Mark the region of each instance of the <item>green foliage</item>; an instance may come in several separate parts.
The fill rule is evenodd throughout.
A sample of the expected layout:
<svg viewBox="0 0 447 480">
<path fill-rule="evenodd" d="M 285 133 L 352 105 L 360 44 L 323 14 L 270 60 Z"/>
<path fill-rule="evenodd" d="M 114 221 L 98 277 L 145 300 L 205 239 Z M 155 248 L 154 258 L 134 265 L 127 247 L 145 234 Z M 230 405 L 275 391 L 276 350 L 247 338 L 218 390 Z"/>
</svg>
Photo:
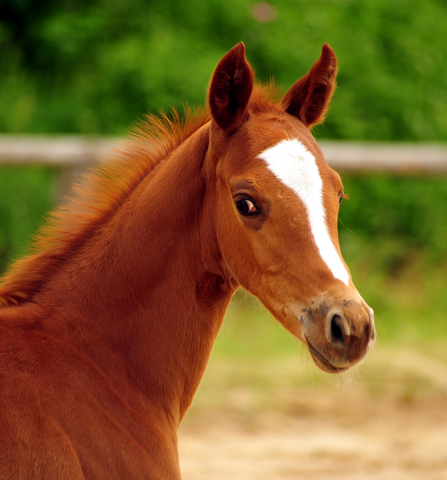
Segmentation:
<svg viewBox="0 0 447 480">
<path fill-rule="evenodd" d="M 232 46 L 241 40 L 246 43 L 248 57 L 262 79 L 273 77 L 286 88 L 307 71 L 318 56 L 323 43 L 328 42 L 336 51 L 340 63 L 339 86 L 327 123 L 317 130 L 319 136 L 348 139 L 419 140 L 447 140 L 447 41 L 447 4 L 438 0 L 401 0 L 396 2 L 359 0 L 278 0 L 270 5 L 252 0 L 167 1 L 119 0 L 111 3 L 104 0 L 54 2 L 50 0 L 41 1 L 38 6 L 29 0 L 3 0 L 0 4 L 0 48 L 2 52 L 0 83 L 0 131 L 16 132 L 122 133 L 147 112 L 179 106 L 185 101 L 195 104 L 203 102 L 210 76 L 218 60 Z"/>
<path fill-rule="evenodd" d="M 0 168 L 0 274 L 4 271 L 7 265 L 13 260 L 27 252 L 31 235 L 43 220 L 43 216 L 47 213 L 54 201 L 55 172 L 39 167 L 25 168 Z"/>
<path fill-rule="evenodd" d="M 435 261 L 447 256 L 447 178 L 444 174 L 436 177 L 392 176 L 381 174 L 365 176 L 343 176 L 345 191 L 350 194 L 350 200 L 343 202 L 340 213 L 340 233 L 341 241 L 348 243 L 353 233 L 364 240 L 368 239 L 371 241 L 380 240 L 382 245 L 391 245 L 393 240 L 398 239 L 397 251 L 391 256 L 395 259 L 407 257 L 409 253 L 422 250 L 429 251 Z"/>
</svg>

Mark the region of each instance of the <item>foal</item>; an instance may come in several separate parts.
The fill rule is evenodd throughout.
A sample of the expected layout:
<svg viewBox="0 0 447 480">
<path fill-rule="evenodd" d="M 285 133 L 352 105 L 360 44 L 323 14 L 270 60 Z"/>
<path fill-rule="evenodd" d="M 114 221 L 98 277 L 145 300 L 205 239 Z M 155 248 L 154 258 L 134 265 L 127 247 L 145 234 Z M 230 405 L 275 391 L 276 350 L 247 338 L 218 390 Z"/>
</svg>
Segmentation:
<svg viewBox="0 0 447 480">
<path fill-rule="evenodd" d="M 275 101 L 272 87 L 253 87 L 253 75 L 242 42 L 229 51 L 216 67 L 209 91 L 209 109 L 189 114 L 185 120 L 149 119 L 113 160 L 96 172 L 67 206 L 57 211 L 39 238 L 35 253 L 13 266 L 0 288 L 0 478 L 29 479 L 180 479 L 176 432 L 199 384 L 230 298 L 240 285 L 255 295 L 291 333 L 303 341 L 319 368 L 332 373 L 343 371 L 362 359 L 374 339 L 373 314 L 356 290 L 338 247 L 337 216 L 344 189 L 339 177 L 326 163 L 308 128 L 322 120 L 333 92 L 336 73 L 336 57 L 328 45 L 323 46 L 321 57 L 306 76 L 297 81 L 280 101 Z"/>
</svg>

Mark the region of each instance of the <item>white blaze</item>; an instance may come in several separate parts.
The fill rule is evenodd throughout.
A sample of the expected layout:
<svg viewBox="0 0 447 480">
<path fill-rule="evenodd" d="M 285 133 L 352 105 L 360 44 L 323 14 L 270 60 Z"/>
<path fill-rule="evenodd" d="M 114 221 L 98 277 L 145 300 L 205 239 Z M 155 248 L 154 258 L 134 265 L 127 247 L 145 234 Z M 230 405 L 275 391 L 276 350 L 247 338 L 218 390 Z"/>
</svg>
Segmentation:
<svg viewBox="0 0 447 480">
<path fill-rule="evenodd" d="M 258 156 L 265 161 L 269 169 L 276 177 L 297 194 L 306 207 L 311 230 L 316 245 L 322 258 L 336 278 L 348 285 L 349 275 L 329 235 L 323 203 L 323 183 L 314 157 L 298 139 L 283 140 L 274 146 L 267 149 Z"/>
</svg>

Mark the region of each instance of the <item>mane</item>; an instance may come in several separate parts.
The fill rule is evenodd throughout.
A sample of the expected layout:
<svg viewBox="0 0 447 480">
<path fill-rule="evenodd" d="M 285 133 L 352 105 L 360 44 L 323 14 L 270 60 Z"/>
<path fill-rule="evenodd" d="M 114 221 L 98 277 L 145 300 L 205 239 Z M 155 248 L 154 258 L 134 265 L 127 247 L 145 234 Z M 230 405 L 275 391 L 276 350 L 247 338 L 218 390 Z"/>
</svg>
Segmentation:
<svg viewBox="0 0 447 480">
<path fill-rule="evenodd" d="M 30 254 L 12 264 L 0 284 L 0 307 L 18 305 L 32 299 L 60 266 L 77 252 L 99 227 L 107 221 L 135 188 L 165 157 L 211 119 L 208 109 L 202 108 L 195 111 L 186 106 L 182 116 L 176 111 L 158 116 L 148 115 L 109 157 L 84 176 L 80 184 L 74 187 L 73 192 L 63 205 L 49 214 L 48 219 L 32 241 Z M 280 106 L 276 99 L 278 95 L 278 90 L 274 82 L 263 85 L 255 85 L 250 101 L 250 110 L 255 112 L 279 110 Z"/>
<path fill-rule="evenodd" d="M 207 109 L 203 108 L 193 111 L 189 107 L 185 107 L 183 116 L 174 110 L 169 114 L 149 115 L 138 125 L 111 155 L 85 175 L 62 206 L 50 213 L 48 219 L 32 241 L 30 254 L 12 264 L 0 284 L 0 307 L 16 305 L 31 300 L 59 267 L 79 250 L 92 233 L 111 216 L 143 179 L 172 151 L 211 119 Z"/>
</svg>

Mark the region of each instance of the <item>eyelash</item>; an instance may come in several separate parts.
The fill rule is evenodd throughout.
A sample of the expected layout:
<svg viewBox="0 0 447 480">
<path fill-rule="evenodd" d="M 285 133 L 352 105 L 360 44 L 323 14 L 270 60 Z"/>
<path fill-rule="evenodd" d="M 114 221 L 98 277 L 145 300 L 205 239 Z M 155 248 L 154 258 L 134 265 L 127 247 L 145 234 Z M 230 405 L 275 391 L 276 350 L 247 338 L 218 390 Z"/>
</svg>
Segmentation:
<svg viewBox="0 0 447 480">
<path fill-rule="evenodd" d="M 349 200 L 349 194 L 345 194 L 344 191 L 342 191 L 339 198 L 339 204 L 341 205 L 343 199 Z"/>
</svg>

